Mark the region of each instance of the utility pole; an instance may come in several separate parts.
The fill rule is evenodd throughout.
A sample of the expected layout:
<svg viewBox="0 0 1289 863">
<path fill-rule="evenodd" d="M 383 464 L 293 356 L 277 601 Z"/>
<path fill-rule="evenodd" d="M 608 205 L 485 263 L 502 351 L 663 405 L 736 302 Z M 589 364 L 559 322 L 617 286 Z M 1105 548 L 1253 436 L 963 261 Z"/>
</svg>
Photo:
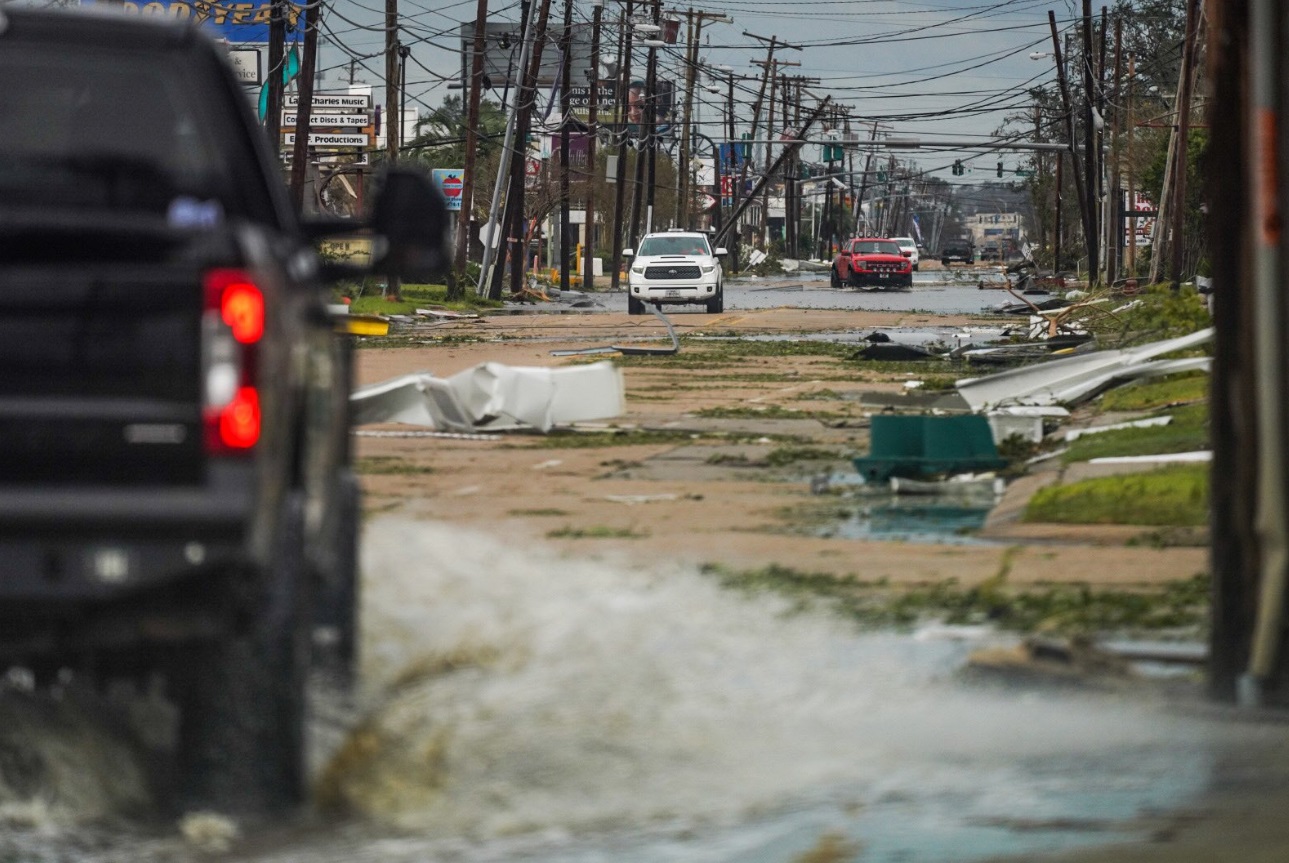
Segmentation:
<svg viewBox="0 0 1289 863">
<path fill-rule="evenodd" d="M 291 183 L 290 188 L 292 200 L 297 212 L 303 213 L 304 190 L 308 165 L 308 140 L 311 123 L 311 112 L 317 51 L 317 36 L 321 3 L 317 2 L 306 5 L 304 44 L 298 95 L 299 99 L 296 114 L 296 135 L 292 157 Z"/>
<path fill-rule="evenodd" d="M 283 69 L 285 53 L 285 0 L 272 0 L 270 7 L 268 59 L 267 105 L 264 119 L 266 133 L 270 142 L 275 161 L 280 165 L 281 138 L 281 121 L 283 101 Z"/>
<path fill-rule="evenodd" d="M 478 0 L 473 38 L 471 70 L 466 116 L 465 145 L 465 158 L 462 176 L 461 209 L 458 216 L 456 253 L 454 267 L 458 274 L 464 275 L 468 259 L 470 224 L 472 220 L 476 157 L 481 96 L 483 85 L 484 57 L 488 8 L 488 0 Z M 483 238 L 485 244 L 490 244 L 502 226 L 494 214 L 489 214 L 493 236 Z"/>
<path fill-rule="evenodd" d="M 595 191 L 598 171 L 597 152 L 599 88 L 599 60 L 602 19 L 604 8 L 604 0 L 592 0 L 593 6 L 591 55 L 591 69 L 589 81 L 590 98 L 588 109 L 587 169 L 583 179 L 585 217 L 584 236 L 583 288 L 587 289 L 594 286 L 594 256 L 596 224 L 596 212 Z"/>
<path fill-rule="evenodd" d="M 622 248 L 622 226 L 626 187 L 627 128 L 629 119 L 627 108 L 631 75 L 632 27 L 633 1 L 627 0 L 625 10 L 620 16 L 621 30 L 618 69 L 619 74 L 616 91 L 614 115 L 614 132 L 617 137 L 617 163 L 615 167 L 615 190 L 611 244 L 611 289 L 615 291 L 620 287 L 620 265 Z"/>
<path fill-rule="evenodd" d="M 1183 268 L 1186 179 L 1188 168 L 1188 159 L 1192 85 L 1192 76 L 1189 71 L 1194 65 L 1197 22 L 1196 0 L 1186 0 L 1186 27 L 1183 45 L 1183 67 L 1187 72 L 1182 79 L 1178 99 L 1180 114 L 1178 118 L 1178 142 L 1175 167 L 1176 185 L 1173 201 L 1172 276 L 1172 287 L 1175 292 L 1180 289 Z"/>
<path fill-rule="evenodd" d="M 803 49 L 799 46 L 777 41 L 777 34 L 768 38 L 744 31 L 742 35 L 767 43 L 767 56 L 765 61 L 753 61 L 755 65 L 761 65 L 763 69 L 760 87 L 753 108 L 753 114 L 750 135 L 750 140 L 756 140 L 767 87 L 774 68 L 774 54 L 777 48 L 791 48 L 798 51 Z M 740 191 L 745 184 L 750 160 L 744 160 L 739 182 Z M 771 148 L 766 143 L 763 165 L 768 166 L 770 162 Z M 762 212 L 764 218 L 765 207 L 763 203 Z M 735 225 L 734 229 L 739 231 L 739 226 Z M 766 184 L 762 183 L 761 188 Z"/>
<path fill-rule="evenodd" d="M 1074 183 L 1078 196 L 1080 211 L 1085 237 L 1093 237 L 1094 233 L 1089 214 L 1091 203 L 1088 199 L 1087 189 L 1084 185 L 1075 142 L 1076 138 L 1073 112 L 1058 31 L 1056 26 L 1055 13 L 1050 9 L 1048 15 L 1053 44 L 1054 57 L 1062 99 L 1063 111 L 1066 118 L 1067 137 L 1074 176 Z M 1092 262 L 1092 272 L 1095 272 L 1095 258 L 1089 257 Z M 1089 239 L 1089 246 L 1094 245 L 1096 241 Z M 1060 163 L 1058 159 L 1058 172 Z"/>
<path fill-rule="evenodd" d="M 572 29 L 572 0 L 564 0 L 564 24 L 560 42 L 561 60 L 560 85 L 560 147 L 559 170 L 560 206 L 560 291 L 570 290 L 570 204 L 569 159 L 570 133 L 569 127 L 570 111 L 570 93 Z"/>
<path fill-rule="evenodd" d="M 398 160 L 400 120 L 398 108 L 399 98 L 398 84 L 399 60 L 398 56 L 399 38 L 397 0 L 386 0 L 385 13 L 386 94 L 385 105 L 385 129 L 387 148 L 387 158 L 390 165 L 396 164 Z M 401 281 L 397 274 L 391 273 L 387 275 L 386 298 L 395 301 L 401 301 Z"/>
<path fill-rule="evenodd" d="M 1085 219 L 1089 285 L 1097 283 L 1100 263 L 1099 248 L 1099 232 L 1097 228 L 1097 172 L 1096 133 L 1093 122 L 1093 101 L 1095 89 L 1092 64 L 1093 46 L 1091 0 L 1083 0 L 1082 55 L 1082 66 L 1084 89 L 1084 163 L 1087 173 L 1085 178 L 1086 186 L 1085 196 L 1086 206 Z"/>
<path fill-rule="evenodd" d="M 527 144 L 536 90 L 536 81 L 544 45 L 551 0 L 541 0 L 535 25 L 531 19 L 530 3 L 525 2 L 522 7 L 524 41 L 518 70 L 519 80 L 515 89 L 514 116 L 514 139 L 507 151 L 510 162 L 509 189 L 501 219 L 503 234 L 508 244 L 511 267 L 511 293 L 518 294 L 522 291 L 527 252 L 524 218 L 525 202 L 524 183 L 526 174 Z M 486 266 L 481 268 L 481 276 L 488 280 L 488 296 L 496 301 L 501 299 L 505 267 L 496 266 L 490 278 Z M 485 245 L 484 264 L 491 261 L 491 245 Z"/>
<path fill-rule="evenodd" d="M 1135 122 L 1133 106 L 1135 91 L 1135 55 L 1129 54 L 1128 91 L 1126 99 L 1127 118 L 1126 122 L 1127 132 L 1126 152 L 1127 198 L 1129 237 L 1126 249 L 1126 276 L 1133 279 L 1136 275 L 1137 219 L 1133 144 L 1135 136 Z"/>
<path fill-rule="evenodd" d="M 687 37 L 684 104 L 679 155 L 678 191 L 674 207 L 674 225 L 689 229 L 692 208 L 690 202 L 692 195 L 690 188 L 690 145 L 693 92 L 697 66 L 698 44 L 701 34 L 703 14 L 690 8 L 685 12 Z"/>
<path fill-rule="evenodd" d="M 1121 102 L 1122 16 L 1116 16 L 1115 27 L 1114 81 L 1113 92 L 1114 117 L 1112 127 L 1112 156 L 1111 160 L 1113 167 L 1111 186 L 1112 195 L 1111 218 L 1107 219 L 1108 226 L 1107 237 L 1107 281 L 1112 284 L 1119 274 L 1119 241 L 1123 234 L 1122 201 L 1122 191 L 1120 187 L 1120 121 L 1119 106 Z"/>
<path fill-rule="evenodd" d="M 647 157 L 646 218 L 645 223 L 645 233 L 652 232 L 654 225 L 653 221 L 656 193 L 656 173 L 658 142 L 657 127 L 658 111 L 657 88 L 657 46 L 650 46 L 648 55 L 646 79 L 645 118 Z M 653 0 L 653 8 L 652 23 L 657 27 L 661 28 L 662 17 L 661 0 Z M 660 28 L 658 35 L 663 35 Z"/>
<path fill-rule="evenodd" d="M 510 191 L 506 201 L 505 218 L 508 228 L 506 235 L 511 251 L 511 294 L 522 294 L 527 260 L 529 234 L 526 229 L 525 210 L 525 185 L 528 145 L 536 96 L 536 82 L 547 36 L 551 0 L 540 0 L 535 22 L 525 32 L 530 46 L 516 107 L 516 136 L 511 155 Z M 490 288 L 490 296 L 494 299 L 501 299 L 503 276 L 499 267 Z"/>
</svg>

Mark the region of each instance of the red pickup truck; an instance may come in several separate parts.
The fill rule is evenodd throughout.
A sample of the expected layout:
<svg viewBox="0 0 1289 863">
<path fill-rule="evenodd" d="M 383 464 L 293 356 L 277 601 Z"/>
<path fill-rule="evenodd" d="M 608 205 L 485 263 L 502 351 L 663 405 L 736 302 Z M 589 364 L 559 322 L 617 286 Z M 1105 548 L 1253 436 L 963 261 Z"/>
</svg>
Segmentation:
<svg viewBox="0 0 1289 863">
<path fill-rule="evenodd" d="M 888 287 L 909 288 L 912 284 L 912 264 L 909 258 L 904 257 L 897 243 L 889 238 L 862 237 L 849 240 L 836 257 L 832 266 L 830 284 L 836 288 L 845 285 L 855 287 L 874 286 L 884 289 Z"/>
</svg>

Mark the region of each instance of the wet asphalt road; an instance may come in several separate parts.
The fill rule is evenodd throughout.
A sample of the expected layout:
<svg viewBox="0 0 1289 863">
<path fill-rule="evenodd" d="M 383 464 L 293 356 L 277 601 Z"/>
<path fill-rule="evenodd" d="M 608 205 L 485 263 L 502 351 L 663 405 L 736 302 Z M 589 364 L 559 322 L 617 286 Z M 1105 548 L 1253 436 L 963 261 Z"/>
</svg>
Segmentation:
<svg viewBox="0 0 1289 863">
<path fill-rule="evenodd" d="M 725 312 L 790 306 L 813 309 L 860 309 L 878 311 L 916 311 L 943 314 L 977 314 L 990 312 L 991 307 L 1015 301 L 1003 290 L 980 290 L 977 285 L 983 271 L 946 278 L 945 271 L 915 273 L 913 288 L 894 290 L 878 290 L 830 287 L 827 273 L 800 273 L 769 277 L 740 277 L 728 279 L 725 284 Z M 626 312 L 626 292 L 597 293 L 595 299 L 609 311 Z M 669 315 L 706 314 L 702 305 L 664 305 L 663 310 Z"/>
</svg>

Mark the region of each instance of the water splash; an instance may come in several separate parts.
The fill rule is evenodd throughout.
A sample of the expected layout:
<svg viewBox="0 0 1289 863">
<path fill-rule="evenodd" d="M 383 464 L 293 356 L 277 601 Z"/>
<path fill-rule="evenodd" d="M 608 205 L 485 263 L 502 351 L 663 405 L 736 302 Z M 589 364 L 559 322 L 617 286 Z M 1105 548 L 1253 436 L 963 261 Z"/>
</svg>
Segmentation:
<svg viewBox="0 0 1289 863">
<path fill-rule="evenodd" d="M 634 848 L 632 859 L 788 859 L 750 855 L 744 846 L 809 848 L 839 821 L 872 848 L 916 822 L 931 840 L 953 849 L 970 833 L 1008 837 L 1007 842 L 975 843 L 982 851 L 1007 850 L 1016 832 L 988 826 L 1007 819 L 1128 818 L 1143 806 L 1163 807 L 1198 784 L 1207 764 L 1199 729 L 1146 704 L 1086 696 L 976 691 L 953 678 L 967 648 L 959 643 L 855 632 L 853 625 L 822 613 L 798 613 L 786 599 L 732 595 L 692 570 L 666 565 L 644 569 L 611 559 L 554 557 L 517 536 L 473 534 L 451 526 L 389 518 L 371 524 L 365 557 L 364 669 L 370 713 L 322 775 L 322 798 L 404 831 L 470 843 L 480 860 L 522 838 L 529 849 L 554 842 L 549 859 L 577 859 L 569 843 L 660 830 L 667 836 Z M 674 858 L 665 852 L 676 836 L 707 836 Z M 1029 836 L 1021 847 L 1040 847 L 1042 838 Z M 744 849 L 730 857 L 727 842 Z"/>
</svg>

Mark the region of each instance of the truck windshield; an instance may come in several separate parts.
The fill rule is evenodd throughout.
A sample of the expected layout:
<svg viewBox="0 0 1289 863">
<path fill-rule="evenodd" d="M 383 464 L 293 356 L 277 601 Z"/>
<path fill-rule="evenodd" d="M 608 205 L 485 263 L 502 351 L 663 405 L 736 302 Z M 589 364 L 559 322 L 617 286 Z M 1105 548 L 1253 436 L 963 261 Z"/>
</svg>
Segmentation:
<svg viewBox="0 0 1289 863">
<path fill-rule="evenodd" d="M 648 237 L 642 241 L 637 254 L 641 256 L 676 255 L 710 255 L 710 248 L 706 237 L 701 235 L 681 236 Z"/>
<path fill-rule="evenodd" d="M 852 254 L 875 254 L 902 255 L 899 248 L 893 241 L 856 241 L 852 247 Z"/>
<path fill-rule="evenodd" d="M 178 219 L 214 221 L 238 211 L 236 186 L 223 166 L 231 162 L 217 150 L 230 139 L 217 126 L 235 119 L 213 102 L 196 97 L 178 57 L 141 56 L 105 48 L 83 52 L 51 52 L 19 43 L 0 46 L 0 118 L 0 199 L 10 206 L 121 212 L 149 212 Z"/>
</svg>

